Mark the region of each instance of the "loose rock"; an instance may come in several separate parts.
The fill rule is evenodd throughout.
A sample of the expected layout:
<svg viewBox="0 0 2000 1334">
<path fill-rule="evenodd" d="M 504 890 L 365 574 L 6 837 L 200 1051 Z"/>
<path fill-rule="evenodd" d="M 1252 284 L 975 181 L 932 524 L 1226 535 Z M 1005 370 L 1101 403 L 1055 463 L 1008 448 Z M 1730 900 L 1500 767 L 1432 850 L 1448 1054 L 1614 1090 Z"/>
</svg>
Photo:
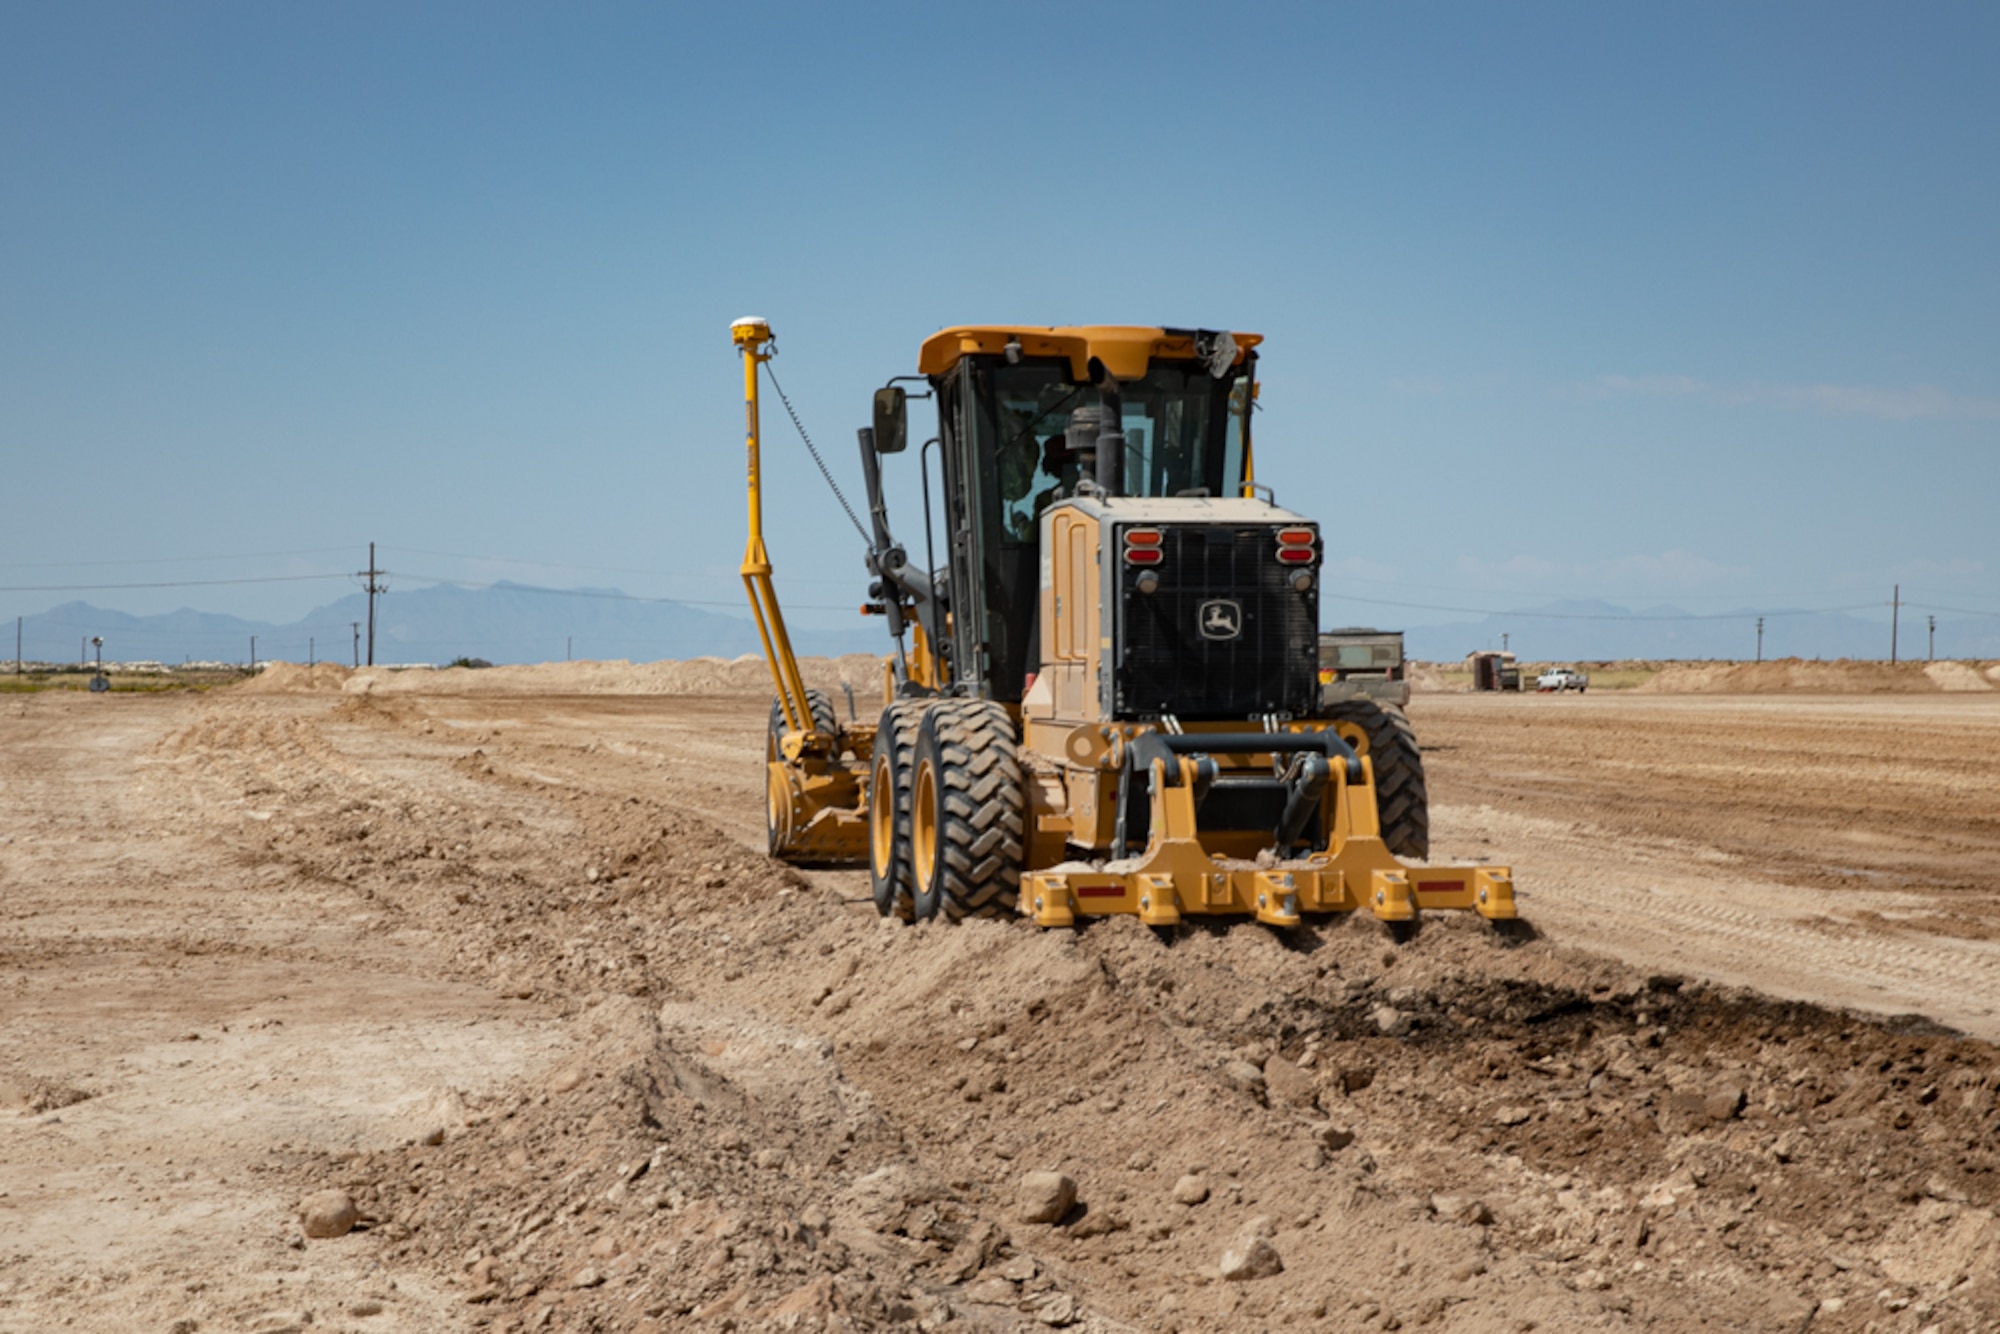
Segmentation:
<svg viewBox="0 0 2000 1334">
<path fill-rule="evenodd" d="M 1222 1255 L 1219 1264 L 1220 1277 L 1227 1281 L 1245 1281 L 1274 1276 L 1284 1270 L 1282 1258 L 1270 1239 L 1271 1221 L 1263 1216 L 1246 1224 Z"/>
<path fill-rule="evenodd" d="M 344 1190 L 328 1189 L 305 1196 L 299 1207 L 299 1218 L 306 1237 L 317 1239 L 337 1238 L 351 1231 L 359 1219 L 359 1212 L 352 1198 Z"/>
<path fill-rule="evenodd" d="M 1268 1095 L 1274 1103 L 1296 1106 L 1312 1106 L 1317 1091 L 1314 1081 L 1297 1065 L 1281 1056 L 1273 1056 L 1264 1064 L 1263 1073 Z"/>
<path fill-rule="evenodd" d="M 1209 1198 L 1210 1190 L 1206 1182 L 1198 1175 L 1188 1174 L 1178 1179 L 1172 1189 L 1173 1198 L 1179 1203 L 1189 1206 L 1199 1205 Z"/>
<path fill-rule="evenodd" d="M 1266 1077 L 1264 1071 L 1254 1064 L 1241 1059 L 1230 1062 L 1223 1067 L 1223 1075 L 1232 1087 L 1250 1095 L 1261 1103 L 1266 1100 Z"/>
<path fill-rule="evenodd" d="M 1012 1282 L 1027 1282 L 1033 1280 L 1039 1272 L 1036 1262 L 1030 1256 L 1017 1256 L 1010 1259 L 1000 1266 L 997 1271 L 1000 1276 Z"/>
<path fill-rule="evenodd" d="M 1061 1327 L 1075 1322 L 1079 1314 L 1077 1303 L 1069 1294 L 1057 1293 L 1049 1296 L 1037 1304 L 1034 1314 L 1040 1323 L 1053 1327 Z"/>
<path fill-rule="evenodd" d="M 1001 1277 L 989 1276 L 977 1280 L 964 1289 L 965 1300 L 974 1304 L 1011 1306 L 1017 1297 L 1014 1284 Z"/>
<path fill-rule="evenodd" d="M 1484 1202 L 1474 1197 L 1454 1194 L 1440 1194 L 1432 1197 L 1431 1206 L 1437 1217 L 1449 1221 L 1480 1226 L 1492 1225 L 1495 1216 Z"/>
<path fill-rule="evenodd" d="M 1060 1220 L 1076 1202 L 1077 1183 L 1065 1174 L 1049 1171 L 1036 1171 L 1024 1175 L 1019 1184 L 1017 1196 L 1017 1214 L 1022 1221 L 1030 1223 L 1054 1223 Z"/>
<path fill-rule="evenodd" d="M 1314 1134 L 1320 1145 L 1329 1152 L 1338 1152 L 1354 1142 L 1355 1135 L 1353 1131 L 1332 1122 L 1327 1122 L 1315 1127 Z"/>
</svg>

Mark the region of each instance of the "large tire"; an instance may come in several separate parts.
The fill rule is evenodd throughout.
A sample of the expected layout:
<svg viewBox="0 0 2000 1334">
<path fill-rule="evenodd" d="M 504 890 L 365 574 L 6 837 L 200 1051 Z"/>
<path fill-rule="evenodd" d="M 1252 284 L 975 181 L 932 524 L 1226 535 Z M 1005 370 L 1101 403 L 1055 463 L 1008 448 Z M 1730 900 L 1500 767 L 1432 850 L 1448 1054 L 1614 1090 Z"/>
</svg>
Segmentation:
<svg viewBox="0 0 2000 1334">
<path fill-rule="evenodd" d="M 830 736 L 838 736 L 840 731 L 834 704 L 826 694 L 810 687 L 806 692 L 806 701 L 814 729 Z M 767 762 L 775 761 L 781 756 L 780 738 L 789 729 L 783 703 L 774 695 L 770 708 L 767 732 Z"/>
<path fill-rule="evenodd" d="M 871 892 L 879 914 L 908 920 L 914 917 L 914 878 L 911 845 L 911 805 L 918 736 L 928 700 L 899 700 L 884 709 L 875 735 L 868 792 Z"/>
<path fill-rule="evenodd" d="M 914 871 L 914 914 L 920 921 L 940 917 L 955 921 L 974 915 L 988 915 L 1016 906 L 1023 866 L 1026 792 L 1013 721 L 1002 704 L 988 700 L 947 700 L 934 703 L 925 714 L 918 735 L 912 797 L 912 860 Z"/>
<path fill-rule="evenodd" d="M 782 754 L 781 740 L 788 728 L 786 713 L 781 701 L 774 696 L 770 710 L 767 731 L 767 854 L 775 859 L 789 854 L 791 833 L 788 807 L 781 812 L 780 802 L 788 799 L 776 778 L 769 777 L 769 765 L 779 760 Z M 837 737 L 840 732 L 832 701 L 823 692 L 809 688 L 806 692 L 806 704 L 812 719 L 813 730 Z"/>
<path fill-rule="evenodd" d="M 1367 735 L 1375 782 L 1381 835 L 1389 851 L 1398 858 L 1427 859 L 1429 855 L 1428 797 L 1420 747 L 1406 715 L 1400 709 L 1361 698 L 1336 703 L 1327 710 L 1332 718 L 1359 726 Z"/>
</svg>

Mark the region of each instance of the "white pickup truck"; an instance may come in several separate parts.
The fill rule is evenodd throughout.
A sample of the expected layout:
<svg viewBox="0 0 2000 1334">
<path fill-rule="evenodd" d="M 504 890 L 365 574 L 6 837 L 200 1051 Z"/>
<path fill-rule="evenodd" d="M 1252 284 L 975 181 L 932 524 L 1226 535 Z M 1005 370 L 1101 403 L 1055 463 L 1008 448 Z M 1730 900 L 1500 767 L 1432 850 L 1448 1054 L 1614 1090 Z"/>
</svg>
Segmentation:
<svg viewBox="0 0 2000 1334">
<path fill-rule="evenodd" d="M 1572 668 L 1558 667 L 1544 672 L 1537 680 L 1537 691 L 1543 693 L 1574 690 L 1582 694 L 1587 688 L 1589 681 L 1587 674 Z"/>
</svg>

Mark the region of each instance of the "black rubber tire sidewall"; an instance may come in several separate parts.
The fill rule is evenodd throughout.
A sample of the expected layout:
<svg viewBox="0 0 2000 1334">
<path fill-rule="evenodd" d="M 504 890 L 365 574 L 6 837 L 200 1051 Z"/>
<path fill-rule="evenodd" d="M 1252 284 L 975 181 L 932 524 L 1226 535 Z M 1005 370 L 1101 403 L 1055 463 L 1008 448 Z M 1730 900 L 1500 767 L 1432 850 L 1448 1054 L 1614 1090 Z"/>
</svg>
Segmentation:
<svg viewBox="0 0 2000 1334">
<path fill-rule="evenodd" d="M 914 916 L 914 879 L 911 844 L 911 806 L 918 734 L 925 709 L 924 702 L 900 700 L 883 709 L 871 757 L 868 799 L 871 818 L 870 868 L 871 894 L 880 915 L 911 920 Z M 887 876 L 879 873 L 875 864 L 872 821 L 883 800 L 889 800 L 892 809 L 891 862 Z M 889 794 L 876 791 L 876 761 L 885 746 L 893 785 Z"/>
<path fill-rule="evenodd" d="M 1402 710 L 1367 700 L 1348 700 L 1330 706 L 1327 712 L 1333 719 L 1358 725 L 1368 736 L 1370 757 L 1374 773 L 1382 838 L 1389 851 L 1396 857 L 1427 861 L 1429 854 L 1428 798 L 1421 753 L 1414 730 Z"/>
<path fill-rule="evenodd" d="M 831 700 L 825 693 L 815 689 L 807 689 L 806 702 L 816 730 L 839 737 L 838 719 Z M 786 714 L 782 702 L 774 696 L 771 703 L 767 724 L 766 768 L 781 756 L 781 738 L 788 729 Z M 767 856 L 783 858 L 791 849 L 781 845 L 772 811 L 767 772 L 766 787 L 767 815 Z"/>
</svg>

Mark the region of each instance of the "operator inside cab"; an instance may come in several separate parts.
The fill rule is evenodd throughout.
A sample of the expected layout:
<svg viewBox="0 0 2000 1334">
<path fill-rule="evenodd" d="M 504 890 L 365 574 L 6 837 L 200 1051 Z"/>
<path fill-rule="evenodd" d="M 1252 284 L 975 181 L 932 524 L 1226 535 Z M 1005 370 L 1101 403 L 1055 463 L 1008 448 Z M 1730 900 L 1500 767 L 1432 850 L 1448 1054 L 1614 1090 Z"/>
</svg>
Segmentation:
<svg viewBox="0 0 2000 1334">
<path fill-rule="evenodd" d="M 1013 542 L 1034 542 L 1040 514 L 1054 501 L 1074 494 L 1081 474 L 1081 451 L 1072 447 L 1067 434 L 1050 435 L 1036 450 L 1031 431 L 1022 447 L 1011 456 L 1002 455 L 1000 467 L 1005 535 Z"/>
<path fill-rule="evenodd" d="M 974 421 L 992 428 L 1004 541 L 1031 544 L 1036 540 L 1036 518 L 1055 497 L 1075 493 L 1080 454 L 1092 447 L 1102 410 L 1100 395 L 1093 385 L 1069 383 L 1066 368 L 1058 364 L 979 367 L 972 376 L 975 401 L 981 408 Z M 1234 495 L 1242 473 L 1242 417 L 1248 398 L 1246 375 L 1219 384 L 1199 366 L 1156 363 L 1145 376 L 1119 385 L 1125 449 L 1120 469 L 1124 494 L 1137 496 Z M 1088 441 L 1078 438 L 1087 417 Z"/>
</svg>

